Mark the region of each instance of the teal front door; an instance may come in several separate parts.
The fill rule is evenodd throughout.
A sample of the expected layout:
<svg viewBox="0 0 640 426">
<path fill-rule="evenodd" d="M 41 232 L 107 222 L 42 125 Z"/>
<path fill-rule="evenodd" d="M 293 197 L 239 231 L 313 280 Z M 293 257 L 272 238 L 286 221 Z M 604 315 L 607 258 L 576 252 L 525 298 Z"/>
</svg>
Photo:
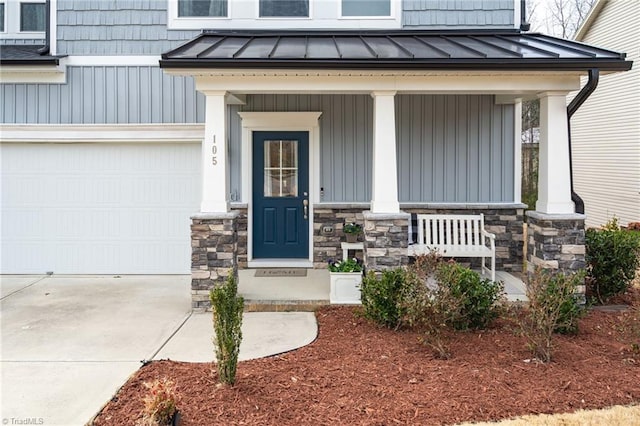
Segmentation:
<svg viewBox="0 0 640 426">
<path fill-rule="evenodd" d="M 253 259 L 305 259 L 309 257 L 309 209 L 308 132 L 274 131 L 253 131 L 253 219 Z"/>
</svg>

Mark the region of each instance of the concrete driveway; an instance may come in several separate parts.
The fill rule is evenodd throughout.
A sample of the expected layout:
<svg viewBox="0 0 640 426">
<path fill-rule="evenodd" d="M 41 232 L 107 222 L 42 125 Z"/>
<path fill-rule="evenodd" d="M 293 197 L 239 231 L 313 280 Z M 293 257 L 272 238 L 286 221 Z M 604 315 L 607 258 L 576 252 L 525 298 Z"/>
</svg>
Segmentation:
<svg viewBox="0 0 640 426">
<path fill-rule="evenodd" d="M 142 360 L 170 358 L 175 360 L 200 362 L 213 361 L 212 318 L 210 313 L 191 314 L 190 276 L 0 276 L 0 346 L 1 360 L 0 419 L 5 424 L 82 425 L 89 421 L 141 365 Z M 240 351 L 240 359 L 249 359 L 288 351 L 312 342 L 318 333 L 314 313 L 304 312 L 284 313 L 245 313 L 243 320 L 243 340 Z"/>
<path fill-rule="evenodd" d="M 85 424 L 140 365 L 141 360 L 150 359 L 190 315 L 189 276 L 125 276 L 121 277 L 2 276 L 0 298 L 2 381 L 2 419 L 9 424 L 20 424 L 12 419 L 41 419 L 41 424 Z"/>
</svg>

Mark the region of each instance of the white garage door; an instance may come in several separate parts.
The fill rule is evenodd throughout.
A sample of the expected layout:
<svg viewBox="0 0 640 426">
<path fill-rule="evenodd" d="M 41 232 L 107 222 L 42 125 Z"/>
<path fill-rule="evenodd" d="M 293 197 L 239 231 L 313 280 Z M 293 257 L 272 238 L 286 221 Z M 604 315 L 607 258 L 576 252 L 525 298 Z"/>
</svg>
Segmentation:
<svg viewBox="0 0 640 426">
<path fill-rule="evenodd" d="M 103 143 L 55 144 L 20 144 L 4 143 L 0 145 L 1 165 L 1 272 L 19 274 L 52 272 L 62 274 L 182 274 L 190 272 L 190 216 L 199 210 L 200 188 L 200 144 L 107 144 Z"/>
</svg>

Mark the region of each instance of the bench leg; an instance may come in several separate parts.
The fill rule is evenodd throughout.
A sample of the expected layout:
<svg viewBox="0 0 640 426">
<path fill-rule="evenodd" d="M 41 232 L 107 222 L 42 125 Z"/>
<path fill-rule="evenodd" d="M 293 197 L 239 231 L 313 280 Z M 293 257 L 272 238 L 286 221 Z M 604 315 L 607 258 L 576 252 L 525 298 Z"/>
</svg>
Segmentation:
<svg viewBox="0 0 640 426">
<path fill-rule="evenodd" d="M 491 280 L 495 282 L 495 256 L 491 256 L 491 267 L 490 269 L 486 266 L 485 257 L 481 257 L 482 261 L 481 272 L 483 276 L 485 272 L 489 273 L 490 271 Z"/>
</svg>

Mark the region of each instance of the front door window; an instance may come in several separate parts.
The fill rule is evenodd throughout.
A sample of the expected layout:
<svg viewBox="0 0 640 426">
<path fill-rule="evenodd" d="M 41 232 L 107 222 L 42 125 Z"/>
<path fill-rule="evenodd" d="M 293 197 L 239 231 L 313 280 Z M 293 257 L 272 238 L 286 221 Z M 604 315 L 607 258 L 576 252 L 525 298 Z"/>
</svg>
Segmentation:
<svg viewBox="0 0 640 426">
<path fill-rule="evenodd" d="M 264 197 L 298 197 L 298 141 L 292 140 L 265 140 L 264 145 Z"/>
</svg>

